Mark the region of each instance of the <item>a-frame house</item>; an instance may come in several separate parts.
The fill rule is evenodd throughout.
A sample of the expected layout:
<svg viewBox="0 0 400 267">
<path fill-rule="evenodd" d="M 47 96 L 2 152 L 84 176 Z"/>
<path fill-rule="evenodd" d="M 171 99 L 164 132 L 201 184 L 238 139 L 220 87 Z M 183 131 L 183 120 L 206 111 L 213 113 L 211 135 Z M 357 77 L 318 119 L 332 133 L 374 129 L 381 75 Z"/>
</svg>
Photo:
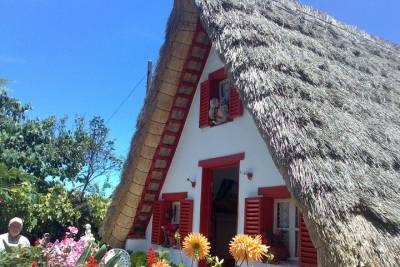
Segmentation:
<svg viewBox="0 0 400 267">
<path fill-rule="evenodd" d="M 134 250 L 144 250 L 151 246 L 158 247 L 168 245 L 168 232 L 177 227 L 183 236 L 192 231 L 204 233 L 211 241 L 214 254 L 224 257 L 228 265 L 227 241 L 236 233 L 261 234 L 267 239 L 279 238 L 286 248 L 286 261 L 276 265 L 302 266 L 400 266 L 400 48 L 339 22 L 327 15 L 289 0 L 175 0 L 152 86 L 146 97 L 119 186 L 115 191 L 102 231 L 103 238 L 113 246 Z"/>
</svg>

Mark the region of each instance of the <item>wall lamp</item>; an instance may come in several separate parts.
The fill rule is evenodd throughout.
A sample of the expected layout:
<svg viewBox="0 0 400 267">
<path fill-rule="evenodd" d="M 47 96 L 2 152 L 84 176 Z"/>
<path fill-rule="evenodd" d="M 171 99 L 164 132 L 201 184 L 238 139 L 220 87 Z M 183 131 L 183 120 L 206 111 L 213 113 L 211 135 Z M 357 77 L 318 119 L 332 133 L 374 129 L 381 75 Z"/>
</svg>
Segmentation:
<svg viewBox="0 0 400 267">
<path fill-rule="evenodd" d="M 188 180 L 190 182 L 192 187 L 195 188 L 196 184 L 196 180 L 194 179 L 187 178 L 187 182 Z"/>
<path fill-rule="evenodd" d="M 253 171 L 250 169 L 246 169 L 245 171 L 241 171 L 240 173 L 246 176 L 248 180 L 252 180 L 253 176 Z"/>
</svg>

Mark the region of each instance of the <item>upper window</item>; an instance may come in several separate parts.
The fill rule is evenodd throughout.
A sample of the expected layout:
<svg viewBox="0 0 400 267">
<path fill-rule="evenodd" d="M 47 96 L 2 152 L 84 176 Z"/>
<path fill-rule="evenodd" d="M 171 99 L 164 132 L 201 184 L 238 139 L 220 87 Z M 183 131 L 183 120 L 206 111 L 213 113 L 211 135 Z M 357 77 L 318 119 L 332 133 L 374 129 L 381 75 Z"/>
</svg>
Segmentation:
<svg viewBox="0 0 400 267">
<path fill-rule="evenodd" d="M 217 82 L 215 88 L 211 88 L 212 91 L 210 92 L 211 96 L 210 98 L 209 117 L 210 126 L 213 126 L 221 124 L 231 120 L 229 113 L 229 107 L 230 101 L 229 97 L 230 93 L 230 85 L 228 80 L 226 79 Z"/>
<path fill-rule="evenodd" d="M 205 81 L 201 84 L 200 101 L 200 127 L 205 127 L 219 125 L 231 121 L 236 117 L 243 115 L 243 110 L 239 95 L 236 89 L 234 88 L 226 77 L 224 69 L 219 70 L 209 74 L 209 79 Z"/>
</svg>

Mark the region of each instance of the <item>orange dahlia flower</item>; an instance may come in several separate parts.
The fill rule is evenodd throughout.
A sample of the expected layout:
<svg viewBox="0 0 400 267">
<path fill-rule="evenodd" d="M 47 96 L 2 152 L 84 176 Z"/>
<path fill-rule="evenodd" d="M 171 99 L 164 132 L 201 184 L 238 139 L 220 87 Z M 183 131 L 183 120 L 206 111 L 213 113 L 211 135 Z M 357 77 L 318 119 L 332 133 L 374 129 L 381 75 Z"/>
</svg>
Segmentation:
<svg viewBox="0 0 400 267">
<path fill-rule="evenodd" d="M 160 260 L 159 260 L 151 265 L 151 267 L 170 267 L 170 265 L 162 259 Z"/>
<path fill-rule="evenodd" d="M 236 262 L 262 261 L 263 256 L 267 256 L 268 247 L 262 244 L 262 240 L 260 235 L 255 236 L 254 238 L 248 235 L 242 234 L 237 234 L 232 240 L 229 245 L 229 252 L 234 258 Z"/>
<path fill-rule="evenodd" d="M 183 252 L 188 256 L 192 258 L 197 261 L 204 259 L 209 253 L 210 249 L 210 244 L 205 236 L 200 233 L 190 233 L 184 238 L 183 245 Z"/>
</svg>

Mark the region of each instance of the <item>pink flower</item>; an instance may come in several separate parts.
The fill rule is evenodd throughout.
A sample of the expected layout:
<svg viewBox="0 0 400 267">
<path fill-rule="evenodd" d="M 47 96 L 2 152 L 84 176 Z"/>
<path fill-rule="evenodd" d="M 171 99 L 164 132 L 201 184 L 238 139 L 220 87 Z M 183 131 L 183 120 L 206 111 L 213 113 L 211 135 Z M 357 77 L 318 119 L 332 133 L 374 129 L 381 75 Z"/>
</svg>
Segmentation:
<svg viewBox="0 0 400 267">
<path fill-rule="evenodd" d="M 78 232 L 78 228 L 77 228 L 73 226 L 70 226 L 66 229 L 68 229 L 70 233 L 75 234 L 79 233 Z"/>
<path fill-rule="evenodd" d="M 48 259 L 49 266 L 53 266 L 74 267 L 76 266 L 77 262 L 84 250 L 89 244 L 83 237 L 79 240 L 75 240 L 72 236 L 72 234 L 78 233 L 78 229 L 72 226 L 67 229 L 71 232 L 66 232 L 66 236 L 61 241 L 57 240 L 53 243 L 48 243 L 42 254 Z"/>
<path fill-rule="evenodd" d="M 75 267 L 78 260 L 84 250 L 88 245 L 88 243 L 83 239 L 81 239 L 75 243 L 68 255 L 66 259 L 66 263 L 67 267 Z"/>
</svg>

